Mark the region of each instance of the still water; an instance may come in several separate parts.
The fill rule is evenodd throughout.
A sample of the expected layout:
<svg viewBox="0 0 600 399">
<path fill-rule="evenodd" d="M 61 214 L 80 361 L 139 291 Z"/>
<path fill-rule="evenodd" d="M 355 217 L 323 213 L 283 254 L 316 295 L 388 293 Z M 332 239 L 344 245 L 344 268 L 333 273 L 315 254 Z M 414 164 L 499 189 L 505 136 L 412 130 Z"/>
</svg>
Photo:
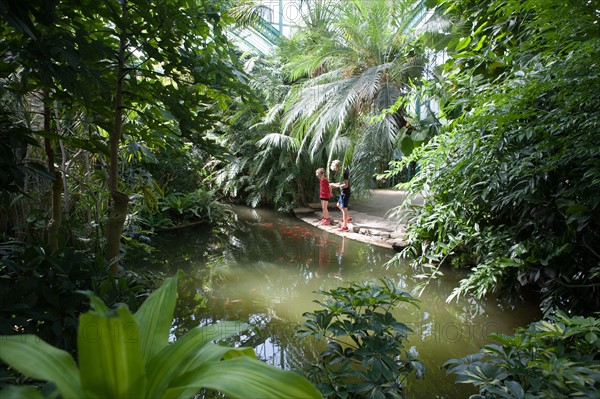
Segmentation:
<svg viewBox="0 0 600 399">
<path fill-rule="evenodd" d="M 303 313 L 320 309 L 313 301 L 323 297 L 314 291 L 328 290 L 354 282 L 390 277 L 403 289 L 411 293 L 417 282 L 412 275 L 417 274 L 407 263 L 391 265 L 385 264 L 395 255 L 394 251 L 340 237 L 290 217 L 265 210 L 235 207 L 236 223 L 224 234 L 218 235 L 199 228 L 160 235 L 154 243 L 160 250 L 155 256 L 166 270 L 182 269 L 198 279 L 194 283 L 209 299 L 209 311 L 191 315 L 192 325 L 226 319 L 247 322 L 258 327 L 259 333 L 247 339 L 246 345 L 252 345 L 263 360 L 280 368 L 299 368 L 305 360 L 317 357 L 318 350 L 294 337 L 294 327 L 303 323 Z M 539 317 L 536 307 L 521 303 L 515 307 L 497 300 L 482 301 L 462 300 L 446 303 L 446 299 L 461 277 L 447 270 L 443 279 L 436 280 L 421 294 L 419 309 L 405 304 L 396 310 L 395 317 L 412 328 L 406 348 L 417 352 L 426 369 L 425 379 L 408 381 L 407 398 L 464 398 L 475 392 L 470 385 L 455 385 L 453 376 L 446 376 L 441 366 L 446 360 L 477 352 L 482 345 L 490 342 L 486 337 L 492 333 L 512 334 L 514 327 L 524 326 Z"/>
</svg>

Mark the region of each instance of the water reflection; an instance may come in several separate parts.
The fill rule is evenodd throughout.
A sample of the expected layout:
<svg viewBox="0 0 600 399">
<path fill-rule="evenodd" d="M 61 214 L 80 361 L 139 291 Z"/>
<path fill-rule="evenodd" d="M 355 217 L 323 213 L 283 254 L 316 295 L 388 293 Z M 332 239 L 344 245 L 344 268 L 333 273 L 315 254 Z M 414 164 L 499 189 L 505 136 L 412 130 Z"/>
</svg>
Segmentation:
<svg viewBox="0 0 600 399">
<path fill-rule="evenodd" d="M 208 297 L 207 311 L 201 312 L 197 309 L 178 319 L 180 332 L 199 324 L 225 319 L 249 322 L 258 328 L 244 336 L 245 344 L 253 346 L 262 359 L 276 366 L 286 368 L 300 368 L 306 361 L 316 357 L 321 349 L 320 343 L 294 337 L 295 328 L 304 321 L 302 313 L 320 308 L 312 301 L 323 298 L 314 291 L 326 291 L 354 281 L 369 281 L 388 276 L 401 288 L 411 292 L 418 282 L 408 264 L 386 265 L 395 253 L 389 250 L 340 237 L 286 216 L 268 211 L 236 207 L 237 221 L 225 235 L 209 234 L 201 230 L 183 232 L 161 237 L 159 256 L 167 269 L 183 268 L 190 277 L 189 284 Z M 476 301 L 469 298 L 446 304 L 446 299 L 461 276 L 447 270 L 444 279 L 434 281 L 422 296 L 419 308 L 403 307 L 396 310 L 394 316 L 411 327 L 414 333 L 409 336 L 408 347 L 416 351 L 426 367 L 426 379 L 410 382 L 407 396 L 416 398 L 465 397 L 472 392 L 470 386 L 455 385 L 439 367 L 447 360 L 476 352 L 492 332 L 511 334 L 514 327 L 526 325 L 538 316 L 535 308 L 522 305 L 517 309 L 506 310 L 495 301 Z"/>
</svg>

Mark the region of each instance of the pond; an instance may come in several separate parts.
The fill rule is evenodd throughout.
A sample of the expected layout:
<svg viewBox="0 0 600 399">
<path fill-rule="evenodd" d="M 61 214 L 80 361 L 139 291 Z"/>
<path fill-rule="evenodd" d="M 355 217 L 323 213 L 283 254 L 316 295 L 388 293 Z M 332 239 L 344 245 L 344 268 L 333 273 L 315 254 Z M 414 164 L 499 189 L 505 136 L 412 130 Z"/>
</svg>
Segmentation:
<svg viewBox="0 0 600 399">
<path fill-rule="evenodd" d="M 321 308 L 312 301 L 323 297 L 316 290 L 328 290 L 354 282 L 389 277 L 402 289 L 411 293 L 417 282 L 413 276 L 415 272 L 407 263 L 391 265 L 385 264 L 395 255 L 395 251 L 340 237 L 288 216 L 265 210 L 235 207 L 236 222 L 225 233 L 215 234 L 203 228 L 192 228 L 170 233 L 163 233 L 154 240 L 159 250 L 154 256 L 171 271 L 181 269 L 198 278 L 190 283 L 208 294 L 210 311 L 196 314 L 188 309 L 188 327 L 218 320 L 239 320 L 256 325 L 261 332 L 249 338 L 245 345 L 252 345 L 263 360 L 280 368 L 298 368 L 307 360 L 317 356 L 318 350 L 294 337 L 294 327 L 303 323 L 303 313 Z M 461 277 L 446 270 L 444 278 L 432 282 L 419 299 L 419 308 L 404 306 L 396 310 L 395 317 L 411 327 L 415 333 L 409 335 L 407 348 L 416 352 L 426 367 L 425 380 L 410 379 L 406 397 L 423 398 L 446 398 L 465 397 L 475 392 L 470 385 L 455 385 L 453 376 L 446 376 L 441 366 L 446 360 L 477 352 L 482 345 L 490 341 L 485 337 L 492 333 L 512 334 L 515 327 L 524 326 L 540 317 L 534 303 L 514 306 L 495 300 L 479 301 L 463 299 L 446 304 L 446 299 Z"/>
</svg>

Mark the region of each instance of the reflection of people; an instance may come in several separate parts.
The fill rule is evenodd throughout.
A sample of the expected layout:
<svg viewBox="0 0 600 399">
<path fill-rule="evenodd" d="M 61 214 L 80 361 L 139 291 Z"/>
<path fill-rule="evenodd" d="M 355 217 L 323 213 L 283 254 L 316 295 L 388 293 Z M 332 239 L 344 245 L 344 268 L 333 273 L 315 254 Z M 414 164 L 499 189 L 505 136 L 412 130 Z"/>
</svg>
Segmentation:
<svg viewBox="0 0 600 399">
<path fill-rule="evenodd" d="M 341 268 L 343 255 L 344 254 L 347 237 L 343 236 L 341 245 L 336 253 L 338 261 L 338 264 Z"/>
<path fill-rule="evenodd" d="M 324 232 L 318 244 L 319 256 L 319 268 L 324 269 L 329 266 L 330 258 L 331 252 L 330 254 L 329 248 L 328 233 Z"/>
<path fill-rule="evenodd" d="M 351 191 L 349 181 L 349 168 L 345 167 L 343 174 L 343 183 L 332 183 L 330 186 L 340 188 L 341 190 L 340 196 L 338 200 L 337 206 L 342 212 L 342 227 L 338 231 L 348 231 L 348 222 L 352 220 L 349 215 L 348 204 L 349 206 L 349 200 L 351 195 Z M 334 160 L 330 167 L 331 171 L 339 172 L 341 168 L 341 162 L 338 160 Z"/>
<path fill-rule="evenodd" d="M 330 225 L 331 223 L 329 216 L 328 207 L 328 203 L 331 196 L 331 190 L 330 183 L 325 174 L 325 168 L 320 168 L 316 170 L 316 175 L 320 182 L 320 198 L 322 209 L 323 215 L 323 219 L 317 224 L 322 225 Z"/>
<path fill-rule="evenodd" d="M 342 280 L 342 260 L 346 245 L 347 237 L 343 237 L 341 244 L 338 245 L 337 238 L 329 242 L 327 232 L 324 232 L 318 243 L 319 259 L 319 267 L 315 274 L 318 277 L 326 273 L 328 277 Z M 337 270 L 331 269 L 335 258 L 337 258 L 338 266 Z"/>
</svg>

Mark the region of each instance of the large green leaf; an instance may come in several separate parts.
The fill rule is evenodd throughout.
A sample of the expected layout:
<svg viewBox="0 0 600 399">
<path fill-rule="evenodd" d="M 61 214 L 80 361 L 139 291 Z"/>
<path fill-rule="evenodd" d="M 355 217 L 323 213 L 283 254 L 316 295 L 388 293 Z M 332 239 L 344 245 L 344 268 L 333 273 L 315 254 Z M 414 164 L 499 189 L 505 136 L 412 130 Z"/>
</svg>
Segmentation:
<svg viewBox="0 0 600 399">
<path fill-rule="evenodd" d="M 89 312 L 81 316 L 78 334 L 78 351 L 81 374 L 81 385 L 88 396 L 96 398 L 126 398 L 143 397 L 145 393 L 146 377 L 145 366 L 142 358 L 138 328 L 136 321 L 130 311 L 124 307 L 120 307 L 112 314 Z"/>
<path fill-rule="evenodd" d="M 167 345 L 175 307 L 177 291 L 177 275 L 166 279 L 158 290 L 154 291 L 146 300 L 134 315 L 138 325 L 140 334 L 140 342 L 143 357 L 145 364 L 151 359 Z"/>
<path fill-rule="evenodd" d="M 41 380 L 54 382 L 63 398 L 80 398 L 84 396 L 80 381 L 80 375 L 74 360 L 68 352 L 56 348 L 48 344 L 35 335 L 20 335 L 16 336 L 0 336 L 0 359 L 29 377 Z"/>
<path fill-rule="evenodd" d="M 403 156 L 409 156 L 412 152 L 414 149 L 414 145 L 413 141 L 411 137 L 407 135 L 407 136 L 403 137 L 401 141 L 400 148 L 402 152 Z"/>
<path fill-rule="evenodd" d="M 147 397 L 160 397 L 169 384 L 172 379 L 180 376 L 191 368 L 195 368 L 203 362 L 223 358 L 223 353 L 219 356 L 211 354 L 206 351 L 206 344 L 213 340 L 224 339 L 238 333 L 244 329 L 245 325 L 238 322 L 224 322 L 191 330 L 181 338 L 174 343 L 166 347 L 147 363 L 149 386 L 147 392 Z M 232 348 L 224 348 L 229 351 Z"/>
<path fill-rule="evenodd" d="M 246 356 L 255 359 L 257 358 L 254 349 L 250 347 L 231 347 L 214 344 L 207 344 L 202 347 L 198 352 L 199 353 L 195 356 L 205 362 L 208 361 L 214 361 L 224 359 L 228 359 L 237 357 Z M 194 367 L 190 367 L 187 369 L 191 369 Z"/>
<path fill-rule="evenodd" d="M 207 363 L 200 367 L 187 373 L 177 380 L 173 381 L 172 388 L 166 392 L 166 397 L 173 398 L 184 398 L 192 392 L 196 392 L 201 388 L 215 389 L 233 398 L 280 398 L 284 399 L 297 398 L 323 398 L 316 387 L 303 377 L 290 371 L 285 371 L 268 365 L 260 361 L 246 357 L 237 357 L 232 359 Z"/>
<path fill-rule="evenodd" d="M 17 386 L 9 385 L 0 390 L 0 398 L 5 399 L 42 399 L 44 398 L 38 389 L 32 386 Z"/>
</svg>

